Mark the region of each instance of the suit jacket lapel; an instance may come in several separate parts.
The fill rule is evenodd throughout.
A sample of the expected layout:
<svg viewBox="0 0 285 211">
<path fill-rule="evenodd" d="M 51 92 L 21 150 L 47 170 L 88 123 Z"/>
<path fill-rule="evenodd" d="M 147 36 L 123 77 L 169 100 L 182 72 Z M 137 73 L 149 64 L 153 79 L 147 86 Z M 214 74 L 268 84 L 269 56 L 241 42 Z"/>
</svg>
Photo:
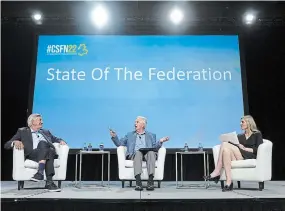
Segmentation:
<svg viewBox="0 0 285 211">
<path fill-rule="evenodd" d="M 133 141 L 132 142 L 135 147 L 136 142 L 137 134 L 135 131 L 133 134 Z"/>
<path fill-rule="evenodd" d="M 27 128 L 27 137 L 30 143 L 31 141 L 32 145 L 33 143 L 32 133 L 30 128 Z"/>
<path fill-rule="evenodd" d="M 54 146 L 49 137 L 45 134 L 43 130 L 39 130 L 39 133 L 43 135 L 43 136 L 52 147 L 54 147 Z"/>
<path fill-rule="evenodd" d="M 47 137 L 45 133 L 41 130 L 39 130 L 39 132 L 42 136 L 43 135 L 44 138 L 49 142 L 50 142 L 49 137 Z"/>
<path fill-rule="evenodd" d="M 148 132 L 145 132 L 145 138 L 146 146 L 147 148 L 151 148 L 152 147 L 150 143 L 149 145 L 151 138 L 150 140 L 150 136 Z"/>
</svg>

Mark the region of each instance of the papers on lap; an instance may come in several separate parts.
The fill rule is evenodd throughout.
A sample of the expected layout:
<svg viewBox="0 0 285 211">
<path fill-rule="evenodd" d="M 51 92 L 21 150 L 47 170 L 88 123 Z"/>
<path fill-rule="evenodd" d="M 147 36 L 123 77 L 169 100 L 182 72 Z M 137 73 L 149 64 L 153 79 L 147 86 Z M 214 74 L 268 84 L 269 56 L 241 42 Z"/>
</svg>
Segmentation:
<svg viewBox="0 0 285 211">
<path fill-rule="evenodd" d="M 220 140 L 223 142 L 230 142 L 236 145 L 240 144 L 239 143 L 238 136 L 237 138 L 237 134 L 236 132 L 232 132 L 230 133 L 223 134 L 220 136 Z"/>
</svg>

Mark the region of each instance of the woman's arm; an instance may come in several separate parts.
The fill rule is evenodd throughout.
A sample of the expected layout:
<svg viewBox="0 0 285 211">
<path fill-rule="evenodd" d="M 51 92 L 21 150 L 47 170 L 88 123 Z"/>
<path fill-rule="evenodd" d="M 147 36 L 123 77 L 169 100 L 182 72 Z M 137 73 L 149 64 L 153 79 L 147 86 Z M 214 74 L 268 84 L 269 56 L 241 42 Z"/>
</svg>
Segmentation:
<svg viewBox="0 0 285 211">
<path fill-rule="evenodd" d="M 255 136 L 255 142 L 253 147 L 251 148 L 246 148 L 243 150 L 250 152 L 251 152 L 256 155 L 257 153 L 257 152 L 259 145 L 263 143 L 263 139 L 261 134 L 262 133 L 258 132 L 254 134 Z"/>
</svg>

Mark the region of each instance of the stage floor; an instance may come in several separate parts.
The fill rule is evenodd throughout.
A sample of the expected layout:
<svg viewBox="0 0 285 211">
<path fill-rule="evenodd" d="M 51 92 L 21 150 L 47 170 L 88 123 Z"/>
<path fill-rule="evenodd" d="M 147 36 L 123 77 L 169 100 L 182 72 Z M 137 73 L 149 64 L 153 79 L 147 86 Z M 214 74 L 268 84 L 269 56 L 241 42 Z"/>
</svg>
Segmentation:
<svg viewBox="0 0 285 211">
<path fill-rule="evenodd" d="M 188 182 L 184 182 L 184 185 L 190 185 L 191 187 L 181 189 L 177 189 L 175 182 L 161 182 L 161 188 L 157 188 L 153 191 L 148 191 L 144 190 L 140 192 L 134 190 L 134 187 L 130 187 L 127 181 L 124 188 L 121 188 L 121 182 L 110 182 L 110 187 L 100 187 L 100 182 L 82 182 L 82 186 L 80 189 L 74 186 L 74 182 L 66 181 L 62 183 L 62 192 L 49 192 L 45 189 L 43 189 L 45 182 L 38 182 L 38 183 L 27 181 L 24 188 L 20 192 L 17 188 L 17 182 L 13 181 L 1 181 L 1 198 L 6 200 L 13 199 L 15 200 L 20 199 L 46 199 L 50 200 L 55 199 L 81 199 L 122 200 L 122 199 L 129 200 L 178 200 L 197 199 L 195 200 L 204 199 L 268 199 L 272 198 L 277 199 L 285 199 L 285 181 L 271 181 L 265 182 L 263 191 L 258 191 L 258 182 L 241 182 L 241 188 L 237 189 L 237 183 L 234 183 L 234 190 L 230 192 L 222 192 L 221 189 L 220 184 L 210 183 L 210 187 L 207 189 L 204 187 L 192 187 L 205 184 L 201 181 L 197 182 L 190 181 Z"/>
</svg>

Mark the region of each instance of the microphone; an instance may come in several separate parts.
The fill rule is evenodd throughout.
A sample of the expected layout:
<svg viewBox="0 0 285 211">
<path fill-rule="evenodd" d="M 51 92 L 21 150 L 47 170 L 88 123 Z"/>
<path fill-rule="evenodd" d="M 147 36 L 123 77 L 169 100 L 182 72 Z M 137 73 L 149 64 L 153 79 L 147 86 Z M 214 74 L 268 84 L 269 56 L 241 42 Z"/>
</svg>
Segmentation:
<svg viewBox="0 0 285 211">
<path fill-rule="evenodd" d="M 139 136 L 139 139 L 141 139 L 141 136 Z"/>
</svg>

